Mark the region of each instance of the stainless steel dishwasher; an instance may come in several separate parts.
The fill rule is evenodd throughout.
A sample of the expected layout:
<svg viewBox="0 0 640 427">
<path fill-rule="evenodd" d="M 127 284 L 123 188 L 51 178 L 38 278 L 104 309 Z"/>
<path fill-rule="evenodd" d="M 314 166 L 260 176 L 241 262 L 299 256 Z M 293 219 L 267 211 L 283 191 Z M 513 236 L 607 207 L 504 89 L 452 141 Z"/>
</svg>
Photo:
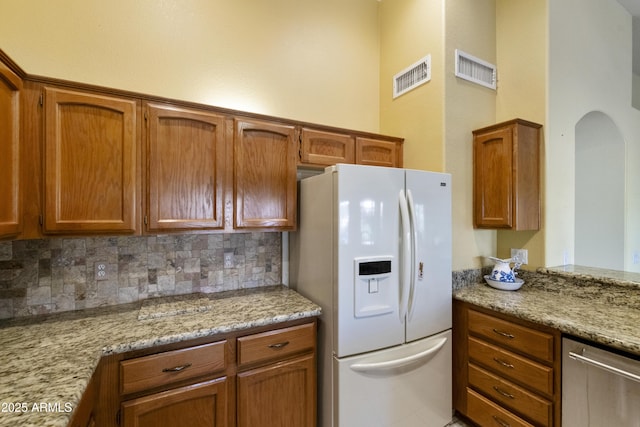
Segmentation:
<svg viewBox="0 0 640 427">
<path fill-rule="evenodd" d="M 563 337 L 562 382 L 562 427 L 606 427 L 610 426 L 623 427 L 640 427 L 640 361 L 573 340 Z"/>
</svg>

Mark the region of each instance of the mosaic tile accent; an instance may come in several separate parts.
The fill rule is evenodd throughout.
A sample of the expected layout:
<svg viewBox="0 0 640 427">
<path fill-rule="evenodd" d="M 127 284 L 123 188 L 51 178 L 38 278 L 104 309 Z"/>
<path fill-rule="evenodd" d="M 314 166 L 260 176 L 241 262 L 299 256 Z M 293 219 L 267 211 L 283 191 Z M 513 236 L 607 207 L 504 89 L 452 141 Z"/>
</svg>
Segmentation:
<svg viewBox="0 0 640 427">
<path fill-rule="evenodd" d="M 118 237 L 59 238 L 0 242 L 0 319 L 29 316 L 134 302 L 152 297 L 197 293 L 211 293 L 280 284 L 282 280 L 282 256 L 281 233 L 237 233 L 233 234 L 203 234 Z M 224 268 L 224 253 L 233 253 L 233 267 Z"/>
</svg>

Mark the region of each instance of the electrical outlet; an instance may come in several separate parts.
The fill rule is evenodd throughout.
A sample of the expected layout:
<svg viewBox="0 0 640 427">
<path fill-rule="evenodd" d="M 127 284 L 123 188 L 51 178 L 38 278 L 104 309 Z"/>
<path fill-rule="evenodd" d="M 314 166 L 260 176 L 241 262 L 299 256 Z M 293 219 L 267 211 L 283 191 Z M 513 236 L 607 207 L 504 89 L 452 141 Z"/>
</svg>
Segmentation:
<svg viewBox="0 0 640 427">
<path fill-rule="evenodd" d="M 515 262 L 516 257 L 520 263 L 523 264 L 528 264 L 528 250 L 526 249 L 515 249 L 511 248 L 511 257 L 514 262 Z"/>
<path fill-rule="evenodd" d="M 108 278 L 108 274 L 107 264 L 104 262 L 96 262 L 95 265 L 95 278 L 97 281 L 102 280 L 107 280 Z"/>
<path fill-rule="evenodd" d="M 234 264 L 234 256 L 233 252 L 225 252 L 224 255 L 224 268 L 233 268 Z"/>
<path fill-rule="evenodd" d="M 634 251 L 632 255 L 632 263 L 635 264 L 639 264 L 640 262 L 640 252 L 636 251 Z"/>
</svg>

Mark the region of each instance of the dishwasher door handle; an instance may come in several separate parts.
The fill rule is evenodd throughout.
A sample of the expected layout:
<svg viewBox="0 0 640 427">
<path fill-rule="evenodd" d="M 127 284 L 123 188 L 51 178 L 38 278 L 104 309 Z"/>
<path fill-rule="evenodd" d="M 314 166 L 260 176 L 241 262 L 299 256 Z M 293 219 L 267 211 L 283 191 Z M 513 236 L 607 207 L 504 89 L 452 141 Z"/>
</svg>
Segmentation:
<svg viewBox="0 0 640 427">
<path fill-rule="evenodd" d="M 640 375 L 635 374 L 626 370 L 622 369 L 592 358 L 588 357 L 584 355 L 584 348 L 582 351 L 583 354 L 579 354 L 572 351 L 569 351 L 568 355 L 571 359 L 585 363 L 596 367 L 631 380 L 640 383 Z"/>
</svg>

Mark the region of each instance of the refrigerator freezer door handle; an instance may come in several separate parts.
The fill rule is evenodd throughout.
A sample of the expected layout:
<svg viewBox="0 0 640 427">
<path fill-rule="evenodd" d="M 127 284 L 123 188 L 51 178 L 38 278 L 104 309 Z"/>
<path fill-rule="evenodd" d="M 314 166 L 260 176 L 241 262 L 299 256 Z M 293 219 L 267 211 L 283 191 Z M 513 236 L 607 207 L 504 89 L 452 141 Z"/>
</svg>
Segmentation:
<svg viewBox="0 0 640 427">
<path fill-rule="evenodd" d="M 411 251 L 409 255 L 411 262 L 410 277 L 408 299 L 408 305 L 407 312 L 410 317 L 413 307 L 414 297 L 416 282 L 416 262 L 418 254 L 417 227 L 415 211 L 415 206 L 412 194 L 410 190 L 407 190 L 407 199 L 409 208 L 410 220 L 411 244 Z"/>
<path fill-rule="evenodd" d="M 434 345 L 427 349 L 411 355 L 397 359 L 367 363 L 359 363 L 351 365 L 350 368 L 354 371 L 372 373 L 388 371 L 416 363 L 424 362 L 429 359 L 443 347 L 447 340 L 447 338 L 440 338 Z"/>
<path fill-rule="evenodd" d="M 400 261 L 401 265 L 400 272 L 400 282 L 399 286 L 400 292 L 400 320 L 404 321 L 408 310 L 411 266 L 411 228 L 408 203 L 403 189 L 399 194 L 399 202 L 401 218 L 401 228 L 402 235 Z"/>
</svg>

